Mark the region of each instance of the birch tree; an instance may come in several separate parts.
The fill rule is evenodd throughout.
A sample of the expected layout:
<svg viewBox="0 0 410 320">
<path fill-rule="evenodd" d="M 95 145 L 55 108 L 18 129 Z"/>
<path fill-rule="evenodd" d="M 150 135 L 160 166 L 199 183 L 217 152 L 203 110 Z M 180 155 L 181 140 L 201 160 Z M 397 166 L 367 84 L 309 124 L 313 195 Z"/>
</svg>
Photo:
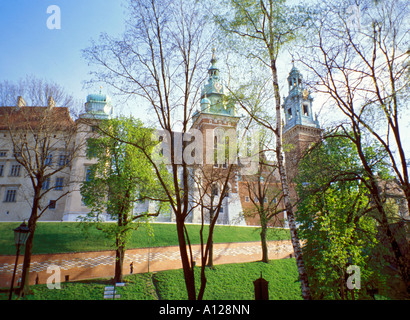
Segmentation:
<svg viewBox="0 0 410 320">
<path fill-rule="evenodd" d="M 283 198 L 291 233 L 291 237 L 297 264 L 302 290 L 303 299 L 311 299 L 307 275 L 305 270 L 300 243 L 295 222 L 294 212 L 289 193 L 289 183 L 285 165 L 283 148 L 281 103 L 278 79 L 278 57 L 286 45 L 298 38 L 300 29 L 306 24 L 307 16 L 299 7 L 291 8 L 286 6 L 285 1 L 262 0 L 258 1 L 243 1 L 231 0 L 222 2 L 221 9 L 214 17 L 217 24 L 229 39 L 229 44 L 239 50 L 243 56 L 249 58 L 252 63 L 261 63 L 270 75 L 270 81 L 274 97 L 275 121 L 274 125 L 268 118 L 259 117 L 245 107 L 245 111 L 259 124 L 275 134 L 276 142 L 275 150 L 283 194 Z"/>
</svg>

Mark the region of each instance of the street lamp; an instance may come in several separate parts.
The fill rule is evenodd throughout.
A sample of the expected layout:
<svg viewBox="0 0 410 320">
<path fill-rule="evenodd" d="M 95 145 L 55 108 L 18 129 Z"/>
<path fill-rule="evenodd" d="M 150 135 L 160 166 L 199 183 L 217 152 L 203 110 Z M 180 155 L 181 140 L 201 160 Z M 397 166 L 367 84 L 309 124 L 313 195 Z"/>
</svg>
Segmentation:
<svg viewBox="0 0 410 320">
<path fill-rule="evenodd" d="M 19 254 L 20 252 L 20 246 L 24 246 L 27 239 L 29 235 L 30 231 L 24 221 L 20 226 L 15 229 L 14 230 L 15 243 L 17 248 L 15 264 L 14 270 L 12 278 L 10 292 L 9 296 L 9 300 L 11 300 L 12 296 L 13 289 L 14 283 Z"/>
</svg>

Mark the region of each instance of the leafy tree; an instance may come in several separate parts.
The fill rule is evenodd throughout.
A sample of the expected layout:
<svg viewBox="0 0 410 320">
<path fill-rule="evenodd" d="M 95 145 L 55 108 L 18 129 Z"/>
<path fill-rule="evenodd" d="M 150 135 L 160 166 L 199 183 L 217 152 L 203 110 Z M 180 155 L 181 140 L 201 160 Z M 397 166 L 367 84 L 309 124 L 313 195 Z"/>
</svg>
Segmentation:
<svg viewBox="0 0 410 320">
<path fill-rule="evenodd" d="M 152 130 L 143 127 L 143 123 L 139 120 L 131 118 L 123 118 L 104 121 L 100 125 L 100 130 L 109 132 L 110 136 L 103 134 L 96 138 L 89 138 L 88 143 L 87 156 L 98 161 L 91 166 L 87 181 L 84 182 L 81 188 L 84 203 L 92 209 L 84 220 L 95 223 L 97 228 L 101 230 L 109 237 L 114 239 L 116 254 L 115 275 L 114 279 L 117 283 L 122 281 L 124 256 L 128 240 L 133 230 L 137 230 L 142 221 L 148 222 L 150 217 L 157 216 L 160 212 L 164 198 L 161 187 L 153 172 L 153 168 L 140 150 L 128 143 L 121 142 L 114 137 L 134 142 L 143 147 L 146 152 L 151 152 L 155 145 L 151 140 Z M 133 213 L 136 202 L 146 200 L 157 201 L 158 205 L 156 213 L 143 212 Z M 117 224 L 106 224 L 102 215 L 107 213 L 111 219 L 115 220 Z"/>
<path fill-rule="evenodd" d="M 308 281 L 304 266 L 303 258 L 296 226 L 293 205 L 290 198 L 289 183 L 284 160 L 282 129 L 282 108 L 280 97 L 278 74 L 278 57 L 283 51 L 285 47 L 301 36 L 301 31 L 307 24 L 309 17 L 301 6 L 293 7 L 286 5 L 286 1 L 263 0 L 251 1 L 226 0 L 222 2 L 214 16 L 216 22 L 228 39 L 228 43 L 245 57 L 250 59 L 250 63 L 262 65 L 269 75 L 270 83 L 274 97 L 274 115 L 275 121 L 272 121 L 272 116 L 266 117 L 259 117 L 263 112 L 255 113 L 242 104 L 241 105 L 248 115 L 259 124 L 275 134 L 276 142 L 275 150 L 283 194 L 283 199 L 291 233 L 291 237 L 300 278 L 303 298 L 307 300 L 311 298 Z"/>
<path fill-rule="evenodd" d="M 301 200 L 298 205 L 298 214 L 297 219 L 300 224 L 299 229 L 300 236 L 306 241 L 303 251 L 313 298 L 318 299 L 356 299 L 360 297 L 368 297 L 366 290 L 348 290 L 347 285 L 348 274 L 347 269 L 351 264 L 360 267 L 360 289 L 383 288 L 383 277 L 380 270 L 382 266 L 381 261 L 377 261 L 373 253 L 378 243 L 376 236 L 377 232 L 377 225 L 373 217 L 375 210 L 367 189 L 362 180 L 365 175 L 353 143 L 345 137 L 333 137 L 325 140 L 310 151 L 302 160 L 299 165 L 299 173 L 297 178 L 299 195 Z M 373 158 L 374 168 L 382 175 L 386 174 L 384 155 L 375 153 L 373 148 L 369 146 L 367 156 Z"/>
<path fill-rule="evenodd" d="M 310 42 L 303 49 L 299 48 L 295 54 L 300 62 L 312 71 L 314 79 L 311 84 L 317 92 L 323 93 L 331 102 L 332 112 L 341 114 L 343 123 L 340 127 L 345 131 L 345 135 L 356 145 L 356 151 L 366 172 L 367 178 L 365 182 L 379 213 L 378 219 L 385 235 L 389 242 L 402 278 L 410 293 L 410 273 L 408 260 L 401 250 L 390 224 L 385 204 L 386 200 L 381 188 L 379 178 L 372 170 L 371 165 L 365 155 L 366 140 L 371 139 L 377 142 L 380 147 L 388 156 L 392 172 L 406 199 L 408 212 L 410 209 L 410 184 L 407 159 L 403 141 L 402 122 L 408 110 L 407 100 L 409 85 L 408 71 L 409 67 L 408 59 L 409 55 L 408 46 L 409 32 L 407 19 L 410 7 L 408 1 L 393 0 L 375 1 L 365 0 L 361 1 L 324 1 L 319 4 L 319 13 L 315 22 Z"/>
</svg>

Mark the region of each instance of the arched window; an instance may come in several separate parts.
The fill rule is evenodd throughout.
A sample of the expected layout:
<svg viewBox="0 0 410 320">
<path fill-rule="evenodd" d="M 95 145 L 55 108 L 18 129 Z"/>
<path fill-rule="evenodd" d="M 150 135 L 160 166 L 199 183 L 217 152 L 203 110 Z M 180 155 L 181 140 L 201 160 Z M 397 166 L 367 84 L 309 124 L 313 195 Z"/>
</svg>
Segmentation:
<svg viewBox="0 0 410 320">
<path fill-rule="evenodd" d="M 309 109 L 307 104 L 303 104 L 303 115 L 305 116 L 309 116 Z"/>
<path fill-rule="evenodd" d="M 218 140 L 216 134 L 214 137 L 214 167 L 218 167 L 217 156 L 218 144 Z"/>
</svg>

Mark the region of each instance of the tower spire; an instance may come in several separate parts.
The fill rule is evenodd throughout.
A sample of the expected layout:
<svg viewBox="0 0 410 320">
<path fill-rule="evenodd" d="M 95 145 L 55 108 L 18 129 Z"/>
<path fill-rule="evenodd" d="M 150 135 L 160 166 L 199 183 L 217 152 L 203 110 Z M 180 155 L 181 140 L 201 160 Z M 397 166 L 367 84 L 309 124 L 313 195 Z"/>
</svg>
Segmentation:
<svg viewBox="0 0 410 320">
<path fill-rule="evenodd" d="M 216 50 L 214 46 L 212 49 L 212 57 L 210 63 L 211 61 L 211 66 L 208 71 L 210 79 L 214 78 L 212 79 L 218 80 L 219 78 L 219 70 L 216 64 L 217 62 L 216 54 Z"/>
<path fill-rule="evenodd" d="M 303 88 L 303 77 L 299 70 L 294 66 L 294 60 L 292 60 L 293 66 L 290 72 L 288 77 L 289 93 L 287 97 L 285 97 L 283 107 L 285 111 L 285 121 L 284 132 L 285 132 L 298 125 L 302 125 L 308 127 L 319 128 L 318 120 L 313 118 L 312 107 L 312 103 L 313 99 L 307 90 Z"/>
<path fill-rule="evenodd" d="M 212 55 L 211 64 L 215 64 L 217 60 L 216 57 L 216 50 L 215 46 L 213 46 L 212 51 Z"/>
</svg>

